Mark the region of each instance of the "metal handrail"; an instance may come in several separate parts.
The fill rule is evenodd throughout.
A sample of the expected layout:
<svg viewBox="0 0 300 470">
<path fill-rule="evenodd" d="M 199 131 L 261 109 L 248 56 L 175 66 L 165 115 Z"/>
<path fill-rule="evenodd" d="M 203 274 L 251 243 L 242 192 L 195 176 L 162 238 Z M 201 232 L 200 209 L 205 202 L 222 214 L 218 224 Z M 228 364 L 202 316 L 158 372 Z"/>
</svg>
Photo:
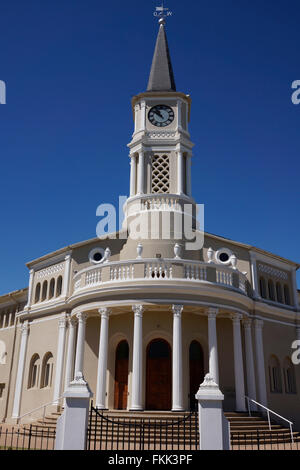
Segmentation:
<svg viewBox="0 0 300 470">
<path fill-rule="evenodd" d="M 22 419 L 26 416 L 30 416 L 33 413 L 41 409 L 43 409 L 43 422 L 45 418 L 46 408 L 46 407 L 50 405 L 55 405 L 53 406 L 57 405 L 53 403 L 53 399 L 52 401 L 42 405 L 22 415 L 17 418 L 17 424 L 19 424 Z M 58 402 L 63 399 L 63 395 L 57 399 L 57 403 Z"/>
<path fill-rule="evenodd" d="M 293 422 L 287 419 L 258 402 L 252 399 L 247 396 L 245 396 L 247 403 L 248 408 L 249 416 L 251 416 L 251 412 L 250 403 L 251 402 L 257 405 L 267 411 L 268 422 L 269 426 L 269 430 L 271 431 L 271 424 L 270 417 L 270 413 L 274 415 L 288 423 L 289 425 L 291 436 L 292 443 L 294 443 L 293 430 Z"/>
</svg>

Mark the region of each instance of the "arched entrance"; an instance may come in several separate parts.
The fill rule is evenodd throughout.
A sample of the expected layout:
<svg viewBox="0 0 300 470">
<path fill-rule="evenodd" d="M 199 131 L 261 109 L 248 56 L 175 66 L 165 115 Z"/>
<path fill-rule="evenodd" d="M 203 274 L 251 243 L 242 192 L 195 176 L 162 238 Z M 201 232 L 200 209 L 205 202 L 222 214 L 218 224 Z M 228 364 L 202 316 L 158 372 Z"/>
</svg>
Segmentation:
<svg viewBox="0 0 300 470">
<path fill-rule="evenodd" d="M 172 385 L 171 349 L 168 342 L 162 339 L 155 339 L 148 344 L 147 351 L 146 382 L 146 410 L 171 410 Z"/>
<path fill-rule="evenodd" d="M 129 352 L 129 348 L 128 344 L 126 340 L 122 340 L 118 345 L 116 350 L 115 365 L 115 378 L 114 401 L 114 409 L 127 409 L 128 385 L 128 370 Z"/>
<path fill-rule="evenodd" d="M 191 342 L 189 350 L 189 360 L 190 382 L 190 409 L 193 410 L 197 408 L 197 402 L 195 398 L 195 395 L 204 379 L 204 366 L 203 351 L 201 346 L 198 341 L 195 340 Z"/>
</svg>

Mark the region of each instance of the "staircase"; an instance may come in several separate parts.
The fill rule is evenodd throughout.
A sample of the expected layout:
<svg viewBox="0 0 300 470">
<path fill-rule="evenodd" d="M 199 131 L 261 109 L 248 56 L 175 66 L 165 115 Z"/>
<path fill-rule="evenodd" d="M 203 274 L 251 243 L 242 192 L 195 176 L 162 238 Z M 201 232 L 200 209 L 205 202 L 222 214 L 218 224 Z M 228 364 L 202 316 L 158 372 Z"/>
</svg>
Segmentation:
<svg viewBox="0 0 300 470">
<path fill-rule="evenodd" d="M 258 413 L 252 413 L 251 417 L 247 413 L 229 412 L 224 413 L 230 424 L 231 438 L 232 449 L 282 449 L 296 448 L 300 450 L 300 433 L 296 432 L 293 433 L 294 444 L 292 443 L 290 429 L 274 422 L 271 423 L 271 431 L 269 428 L 269 423 L 263 416 Z M 114 449 L 116 445 L 116 423 L 125 420 L 131 420 L 131 425 L 125 426 L 119 437 L 123 444 L 125 449 L 129 449 L 133 438 L 133 421 L 142 419 L 146 422 L 157 423 L 157 427 L 155 436 L 151 425 L 151 432 L 145 437 L 150 451 L 159 435 L 159 422 L 174 420 L 174 423 L 189 416 L 188 412 L 182 413 L 160 412 L 139 412 L 135 413 L 124 411 L 108 411 L 103 413 L 103 416 L 109 419 L 109 422 L 105 421 L 102 433 L 100 431 L 100 424 L 101 418 L 97 418 L 93 413 L 92 424 L 92 431 L 93 439 L 96 443 L 94 448 L 100 448 L 100 441 L 104 439 L 105 443 L 103 448 Z M 183 424 L 175 425 L 176 438 L 182 450 L 187 440 L 197 441 L 197 435 L 198 431 L 197 420 L 192 419 L 186 427 Z M 44 420 L 40 419 L 33 423 L 42 428 L 55 429 L 57 420 L 61 413 L 57 412 L 46 416 Z M 168 436 L 163 439 L 163 449 L 171 449 L 172 443 L 172 426 L 170 426 Z M 141 438 L 137 426 L 135 429 L 135 438 L 137 441 Z M 96 419 L 97 419 L 97 431 L 96 428 Z M 114 425 L 110 422 L 114 420 Z"/>
</svg>

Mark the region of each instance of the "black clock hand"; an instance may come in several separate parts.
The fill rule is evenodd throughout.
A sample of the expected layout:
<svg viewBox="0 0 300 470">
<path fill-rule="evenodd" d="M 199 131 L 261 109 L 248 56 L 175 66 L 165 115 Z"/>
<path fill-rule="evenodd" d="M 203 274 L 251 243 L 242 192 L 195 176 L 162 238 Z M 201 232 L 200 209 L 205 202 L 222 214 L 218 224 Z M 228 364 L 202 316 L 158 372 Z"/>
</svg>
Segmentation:
<svg viewBox="0 0 300 470">
<path fill-rule="evenodd" d="M 163 119 L 163 116 L 159 110 L 155 110 L 155 114 L 156 114 Z"/>
</svg>

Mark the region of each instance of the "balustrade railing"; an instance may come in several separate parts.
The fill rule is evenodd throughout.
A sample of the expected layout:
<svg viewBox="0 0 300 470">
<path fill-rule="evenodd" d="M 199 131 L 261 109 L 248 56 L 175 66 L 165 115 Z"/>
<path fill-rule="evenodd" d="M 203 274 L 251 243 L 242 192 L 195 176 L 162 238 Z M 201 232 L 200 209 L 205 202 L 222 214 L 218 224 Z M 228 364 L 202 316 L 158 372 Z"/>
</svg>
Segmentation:
<svg viewBox="0 0 300 470">
<path fill-rule="evenodd" d="M 176 280 L 186 282 L 208 282 L 230 288 L 247 295 L 246 282 L 247 282 L 246 275 L 229 267 L 223 267 L 198 261 L 179 259 L 144 259 L 140 259 L 124 261 L 113 261 L 104 263 L 100 266 L 92 266 L 77 273 L 74 277 L 74 292 L 108 283 L 115 283 L 145 280 L 149 281 L 158 279 L 163 281 Z"/>
</svg>

